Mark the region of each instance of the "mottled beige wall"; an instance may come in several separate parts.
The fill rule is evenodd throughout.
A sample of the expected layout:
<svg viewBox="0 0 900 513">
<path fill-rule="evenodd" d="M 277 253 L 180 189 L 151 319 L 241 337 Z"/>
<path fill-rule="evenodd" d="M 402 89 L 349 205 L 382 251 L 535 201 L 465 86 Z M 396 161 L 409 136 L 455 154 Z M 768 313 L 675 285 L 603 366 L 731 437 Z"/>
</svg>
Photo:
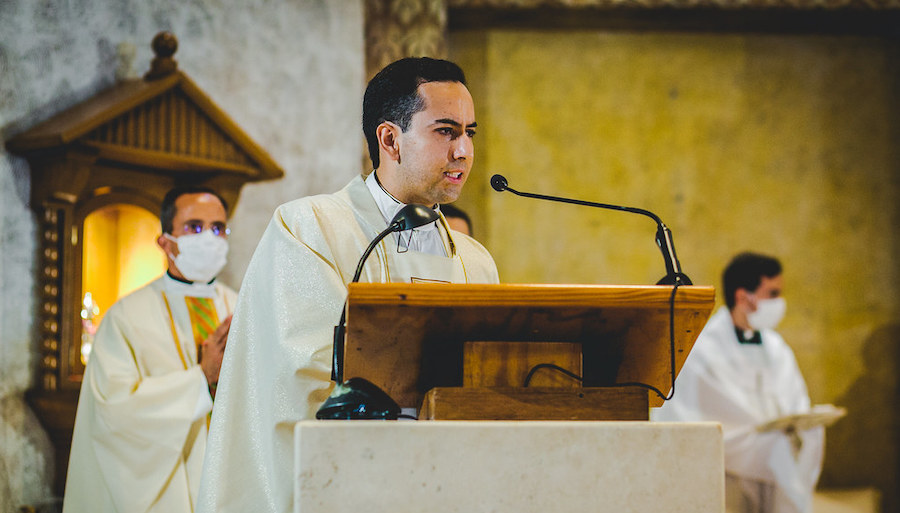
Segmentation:
<svg viewBox="0 0 900 513">
<path fill-rule="evenodd" d="M 900 129 L 900 87 L 896 43 L 857 37 L 670 33 L 503 31 L 453 32 L 449 54 L 465 67 L 475 99 L 479 126 L 475 173 L 459 205 L 473 212 L 477 234 L 494 254 L 504 282 L 534 282 L 652 284 L 664 274 L 663 260 L 653 242 L 654 223 L 640 216 L 530 200 L 490 190 L 487 180 L 492 173 L 502 173 L 516 189 L 646 208 L 658 214 L 672 229 L 683 269 L 698 284 L 718 285 L 721 269 L 736 251 L 751 249 L 779 256 L 784 262 L 789 313 L 780 330 L 795 351 L 815 402 L 838 402 L 852 413 L 829 450 L 829 460 L 851 466 L 872 442 L 850 435 L 873 430 L 872 415 L 886 415 L 877 407 L 896 403 L 898 332 L 877 338 L 898 321 L 897 223 L 900 168 L 896 146 Z M 877 431 L 896 479 L 896 419 L 890 418 Z M 828 468 L 825 480 L 845 485 L 844 470 Z"/>
</svg>

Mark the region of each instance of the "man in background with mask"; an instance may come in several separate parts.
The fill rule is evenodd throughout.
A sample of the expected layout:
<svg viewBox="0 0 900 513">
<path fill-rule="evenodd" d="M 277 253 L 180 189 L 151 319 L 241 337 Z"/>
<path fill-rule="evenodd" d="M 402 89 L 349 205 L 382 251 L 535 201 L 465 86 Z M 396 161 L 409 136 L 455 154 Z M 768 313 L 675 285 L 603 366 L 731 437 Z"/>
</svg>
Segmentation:
<svg viewBox="0 0 900 513">
<path fill-rule="evenodd" d="M 653 421 L 716 421 L 722 424 L 724 440 L 726 480 L 726 511 L 734 512 L 811 512 L 812 495 L 822 467 L 824 438 L 824 427 L 799 430 L 794 424 L 784 428 L 761 431 L 759 427 L 768 422 L 788 415 L 808 412 L 811 408 L 808 392 L 792 351 L 774 329 L 785 313 L 785 300 L 781 296 L 783 281 L 781 265 L 777 259 L 753 253 L 741 253 L 734 258 L 722 274 L 726 305 L 713 315 L 698 338 L 676 381 L 674 398 L 652 413 Z"/>
<path fill-rule="evenodd" d="M 160 216 L 162 231 L 156 242 L 166 254 L 168 267 L 166 274 L 117 301 L 107 312 L 97 332 L 81 388 L 68 471 L 63 510 L 68 513 L 139 512 L 193 512 L 196 499 L 207 437 L 208 423 L 236 296 L 233 290 L 216 282 L 216 276 L 225 265 L 227 249 L 226 203 L 211 189 L 189 187 L 172 189 L 164 198 Z"/>
</svg>

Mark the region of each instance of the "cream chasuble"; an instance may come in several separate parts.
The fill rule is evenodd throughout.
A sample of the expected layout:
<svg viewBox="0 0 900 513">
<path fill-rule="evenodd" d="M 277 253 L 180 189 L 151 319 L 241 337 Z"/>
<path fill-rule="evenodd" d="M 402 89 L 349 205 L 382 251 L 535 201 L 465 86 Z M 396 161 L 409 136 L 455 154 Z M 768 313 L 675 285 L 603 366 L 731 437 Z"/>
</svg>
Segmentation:
<svg viewBox="0 0 900 513">
<path fill-rule="evenodd" d="M 282 205 L 276 211 L 251 260 L 241 288 L 220 377 L 198 505 L 199 512 L 291 512 L 293 507 L 293 426 L 298 420 L 315 419 L 315 412 L 331 391 L 331 366 L 333 331 L 345 302 L 348 287 L 364 249 L 388 225 L 361 177 L 356 178 L 338 193 L 304 198 Z M 461 283 L 498 283 L 497 269 L 489 253 L 477 241 L 457 232 L 449 233 L 442 218 L 440 227 L 449 257 L 399 250 L 397 240 L 390 236 L 381 241 L 367 261 L 359 281 L 368 282 L 443 281 Z"/>
<path fill-rule="evenodd" d="M 177 513 L 194 511 L 207 434 L 206 415 L 211 405 L 205 377 L 197 362 L 196 348 L 185 296 L 211 297 L 218 317 L 225 318 L 236 301 L 236 293 L 222 285 L 187 285 L 163 276 L 120 300 L 109 309 L 98 329 L 80 393 L 68 470 L 63 510 L 67 513 L 144 512 Z"/>
</svg>

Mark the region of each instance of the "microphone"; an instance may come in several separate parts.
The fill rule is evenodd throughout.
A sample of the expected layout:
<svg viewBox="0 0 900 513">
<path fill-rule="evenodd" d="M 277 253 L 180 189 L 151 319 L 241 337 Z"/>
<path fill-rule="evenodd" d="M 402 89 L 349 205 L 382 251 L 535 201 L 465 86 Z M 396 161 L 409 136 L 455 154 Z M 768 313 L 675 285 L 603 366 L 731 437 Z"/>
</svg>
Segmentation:
<svg viewBox="0 0 900 513">
<path fill-rule="evenodd" d="M 495 174 L 491 177 L 490 182 L 492 188 L 498 192 L 502 192 L 508 188 L 508 182 L 506 178 L 499 174 Z"/>
<path fill-rule="evenodd" d="M 375 237 L 363 253 L 360 259 L 351 283 L 357 282 L 361 275 L 365 262 L 380 241 L 391 233 L 404 231 L 419 227 L 435 221 L 439 218 L 439 214 L 430 208 L 419 204 L 408 204 L 401 209 L 390 222 L 389 226 Z M 346 328 L 346 304 L 342 311 L 339 323 L 334 328 L 332 380 L 340 384 L 343 380 L 343 349 L 344 335 Z"/>
<path fill-rule="evenodd" d="M 508 191 L 518 196 L 573 204 L 621 211 L 644 215 L 654 220 L 657 225 L 655 240 L 663 256 L 667 275 L 658 281 L 656 285 L 693 285 L 688 276 L 682 273 L 680 264 L 676 255 L 671 232 L 656 214 L 644 209 L 579 200 L 517 191 L 509 187 L 507 179 L 503 175 L 495 174 L 490 179 L 491 187 L 498 192 Z"/>
</svg>

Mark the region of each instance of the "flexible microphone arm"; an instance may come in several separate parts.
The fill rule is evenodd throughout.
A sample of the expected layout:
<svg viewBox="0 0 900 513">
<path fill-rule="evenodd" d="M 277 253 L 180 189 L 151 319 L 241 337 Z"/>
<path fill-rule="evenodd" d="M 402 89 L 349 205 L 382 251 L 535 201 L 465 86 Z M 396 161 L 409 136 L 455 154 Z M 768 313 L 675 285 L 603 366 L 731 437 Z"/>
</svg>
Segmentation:
<svg viewBox="0 0 900 513">
<path fill-rule="evenodd" d="M 663 256 L 667 275 L 657 282 L 658 285 L 672 285 L 676 283 L 683 285 L 691 285 L 692 283 L 688 276 L 682 273 L 680 264 L 676 255 L 671 232 L 657 215 L 647 210 L 638 208 L 608 204 L 530 193 L 518 191 L 509 187 L 507 179 L 501 175 L 496 174 L 491 177 L 490 182 L 493 189 L 499 192 L 508 191 L 518 196 L 573 204 L 634 213 L 646 216 L 654 220 L 657 225 L 655 240 Z"/>
<path fill-rule="evenodd" d="M 381 240 L 391 233 L 404 231 L 419 227 L 436 220 L 440 217 L 434 210 L 423 205 L 415 204 L 408 204 L 397 213 L 387 228 L 378 234 L 370 243 L 360 258 L 356 271 L 350 283 L 358 282 L 364 267 L 364 263 Z M 346 300 L 339 322 L 334 329 L 333 352 L 332 380 L 339 384 L 343 381 L 343 344 L 346 327 Z"/>
</svg>

